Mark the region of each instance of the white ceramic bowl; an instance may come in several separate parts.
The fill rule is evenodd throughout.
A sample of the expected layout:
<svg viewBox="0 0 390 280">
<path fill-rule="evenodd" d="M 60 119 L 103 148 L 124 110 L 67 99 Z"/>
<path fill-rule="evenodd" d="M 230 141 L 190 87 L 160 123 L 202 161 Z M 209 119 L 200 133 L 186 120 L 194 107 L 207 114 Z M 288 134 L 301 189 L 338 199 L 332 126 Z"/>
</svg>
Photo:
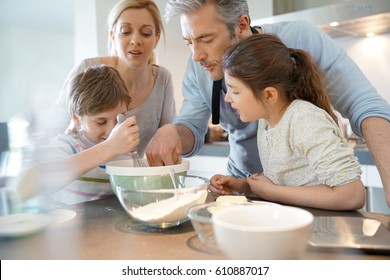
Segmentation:
<svg viewBox="0 0 390 280">
<path fill-rule="evenodd" d="M 212 202 L 196 205 L 188 208 L 186 212 L 196 232 L 198 237 L 202 243 L 208 247 L 214 248 L 218 248 L 216 242 L 213 228 L 212 217 L 215 212 L 226 208 L 238 206 L 245 204 L 246 205 L 261 204 L 265 204 L 277 206 L 282 206 L 275 203 L 259 201 L 247 202 L 242 201 L 242 202 L 235 201 L 217 202 Z"/>
<path fill-rule="evenodd" d="M 313 221 L 313 215 L 309 212 L 300 208 L 284 206 L 277 207 L 272 205 L 258 205 L 245 205 L 223 209 L 213 214 L 212 218 L 215 237 L 219 248 L 223 252 L 231 259 L 299 259 L 300 255 L 306 248 L 309 237 L 311 225 Z"/>
</svg>

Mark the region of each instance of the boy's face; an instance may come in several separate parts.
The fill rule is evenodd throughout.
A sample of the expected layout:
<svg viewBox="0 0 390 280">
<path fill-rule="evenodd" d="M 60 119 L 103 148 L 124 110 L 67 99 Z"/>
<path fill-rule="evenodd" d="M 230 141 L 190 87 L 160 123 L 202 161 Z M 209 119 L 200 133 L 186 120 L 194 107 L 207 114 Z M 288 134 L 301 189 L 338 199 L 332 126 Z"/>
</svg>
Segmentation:
<svg viewBox="0 0 390 280">
<path fill-rule="evenodd" d="M 106 140 L 110 134 L 113 128 L 116 126 L 117 122 L 116 118 L 118 114 L 126 114 L 127 110 L 125 104 L 120 104 L 114 109 L 106 111 L 93 115 L 75 116 L 74 120 L 76 124 L 79 128 L 79 131 L 83 132 L 86 137 L 93 143 L 97 144 Z"/>
</svg>

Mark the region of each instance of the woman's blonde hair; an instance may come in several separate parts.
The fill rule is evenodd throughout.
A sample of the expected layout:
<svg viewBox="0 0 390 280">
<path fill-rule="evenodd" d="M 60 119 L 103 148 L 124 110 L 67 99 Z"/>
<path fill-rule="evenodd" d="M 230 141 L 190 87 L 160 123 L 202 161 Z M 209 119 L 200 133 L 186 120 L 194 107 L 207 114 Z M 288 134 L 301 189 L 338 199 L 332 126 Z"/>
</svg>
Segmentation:
<svg viewBox="0 0 390 280">
<path fill-rule="evenodd" d="M 148 10 L 152 17 L 154 21 L 156 33 L 156 36 L 164 34 L 164 29 L 162 20 L 160 12 L 157 6 L 154 1 L 150 0 L 121 0 L 112 8 L 108 16 L 108 29 L 109 33 L 115 29 L 118 19 L 123 12 L 128 9 L 144 9 Z M 108 48 L 111 55 L 117 55 L 115 46 L 112 41 L 111 37 L 109 35 L 108 42 Z M 153 53 L 148 63 L 153 65 L 155 62 L 155 54 Z"/>
</svg>

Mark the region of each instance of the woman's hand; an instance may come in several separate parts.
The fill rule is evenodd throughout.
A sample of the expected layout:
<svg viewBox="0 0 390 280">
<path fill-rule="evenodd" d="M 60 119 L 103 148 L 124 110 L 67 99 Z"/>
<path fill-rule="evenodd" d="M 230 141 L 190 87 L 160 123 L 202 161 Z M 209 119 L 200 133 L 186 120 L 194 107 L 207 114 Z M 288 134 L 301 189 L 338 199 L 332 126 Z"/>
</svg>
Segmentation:
<svg viewBox="0 0 390 280">
<path fill-rule="evenodd" d="M 245 191 L 246 183 L 245 179 L 240 179 L 229 176 L 218 174 L 216 175 L 215 175 L 210 179 L 210 183 L 209 190 L 213 196 L 230 195 L 231 195 L 235 192 L 243 193 Z"/>
</svg>

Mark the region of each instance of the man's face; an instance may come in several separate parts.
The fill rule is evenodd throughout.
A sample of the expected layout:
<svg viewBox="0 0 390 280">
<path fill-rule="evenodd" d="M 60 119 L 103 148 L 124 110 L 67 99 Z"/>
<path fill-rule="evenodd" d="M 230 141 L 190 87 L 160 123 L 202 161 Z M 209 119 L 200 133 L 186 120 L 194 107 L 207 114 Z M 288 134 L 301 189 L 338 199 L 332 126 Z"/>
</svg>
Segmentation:
<svg viewBox="0 0 390 280">
<path fill-rule="evenodd" d="M 216 18 L 214 5 L 206 5 L 195 13 L 187 14 L 183 14 L 180 19 L 183 38 L 192 51 L 192 58 L 194 62 L 199 62 L 212 80 L 220 80 L 223 76 L 223 70 L 221 64 L 223 53 L 229 46 L 238 41 L 236 38 L 232 38 L 227 26 Z"/>
</svg>

